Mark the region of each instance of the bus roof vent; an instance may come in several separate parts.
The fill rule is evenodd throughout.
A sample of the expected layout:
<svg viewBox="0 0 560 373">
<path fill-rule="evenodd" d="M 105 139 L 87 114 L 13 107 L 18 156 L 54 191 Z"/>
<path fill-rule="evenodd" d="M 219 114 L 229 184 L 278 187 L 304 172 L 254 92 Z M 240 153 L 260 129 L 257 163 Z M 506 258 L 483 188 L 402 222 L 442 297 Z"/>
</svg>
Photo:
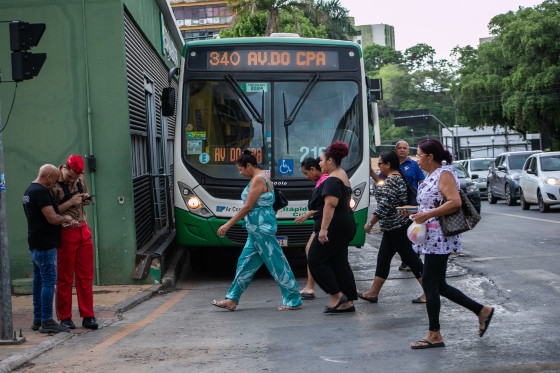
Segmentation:
<svg viewBox="0 0 560 373">
<path fill-rule="evenodd" d="M 300 36 L 298 34 L 294 33 L 273 33 L 269 36 L 272 37 L 290 37 L 299 38 Z"/>
</svg>

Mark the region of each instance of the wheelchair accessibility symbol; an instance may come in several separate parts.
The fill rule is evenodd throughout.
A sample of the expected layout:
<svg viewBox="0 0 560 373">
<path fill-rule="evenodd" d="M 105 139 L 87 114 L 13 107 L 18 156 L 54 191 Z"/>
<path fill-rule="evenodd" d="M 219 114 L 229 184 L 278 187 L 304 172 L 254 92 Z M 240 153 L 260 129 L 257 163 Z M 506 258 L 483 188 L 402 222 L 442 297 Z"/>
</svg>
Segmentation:
<svg viewBox="0 0 560 373">
<path fill-rule="evenodd" d="M 279 159 L 278 168 L 278 173 L 284 175 L 289 175 L 293 174 L 293 168 L 294 170 L 293 163 L 293 159 Z"/>
</svg>

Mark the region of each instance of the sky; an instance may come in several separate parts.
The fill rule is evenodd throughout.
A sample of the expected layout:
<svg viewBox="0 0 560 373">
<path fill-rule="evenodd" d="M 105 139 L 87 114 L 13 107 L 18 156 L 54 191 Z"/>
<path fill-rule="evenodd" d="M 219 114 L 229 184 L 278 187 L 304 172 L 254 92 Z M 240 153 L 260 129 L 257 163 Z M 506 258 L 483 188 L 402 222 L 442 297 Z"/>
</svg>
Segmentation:
<svg viewBox="0 0 560 373">
<path fill-rule="evenodd" d="M 425 43 L 436 49 L 436 59 L 449 59 L 450 52 L 457 45 L 463 47 L 467 45 L 477 47 L 480 38 L 490 36 L 487 26 L 492 17 L 510 11 L 516 11 L 521 7 L 531 7 L 540 4 L 543 0 L 406 0 L 340 0 L 340 4 L 349 11 L 349 16 L 354 17 L 356 25 L 375 24 L 383 23 L 394 26 L 396 49 L 403 52 L 408 48 L 419 43 Z"/>
</svg>

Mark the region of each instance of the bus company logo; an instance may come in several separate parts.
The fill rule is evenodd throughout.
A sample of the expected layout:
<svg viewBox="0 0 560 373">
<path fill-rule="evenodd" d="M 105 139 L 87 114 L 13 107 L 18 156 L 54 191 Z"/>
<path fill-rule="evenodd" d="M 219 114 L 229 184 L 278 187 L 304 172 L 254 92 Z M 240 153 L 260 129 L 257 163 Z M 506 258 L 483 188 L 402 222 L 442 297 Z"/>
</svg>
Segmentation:
<svg viewBox="0 0 560 373">
<path fill-rule="evenodd" d="M 226 208 L 226 206 L 217 206 L 216 209 L 217 212 L 223 212 Z"/>
</svg>

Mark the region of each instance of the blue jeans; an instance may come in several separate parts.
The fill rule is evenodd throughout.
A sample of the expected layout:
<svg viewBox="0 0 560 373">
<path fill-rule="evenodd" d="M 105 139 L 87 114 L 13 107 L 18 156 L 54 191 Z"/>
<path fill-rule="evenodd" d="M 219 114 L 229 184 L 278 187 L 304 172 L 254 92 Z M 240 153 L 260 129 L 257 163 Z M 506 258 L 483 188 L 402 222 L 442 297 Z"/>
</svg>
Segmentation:
<svg viewBox="0 0 560 373">
<path fill-rule="evenodd" d="M 34 320 L 39 320 L 44 321 L 52 319 L 53 309 L 54 287 L 56 280 L 57 254 L 56 248 L 48 250 L 41 250 L 31 249 L 31 256 L 33 264 L 34 273 L 33 282 L 33 296 Z"/>
</svg>

